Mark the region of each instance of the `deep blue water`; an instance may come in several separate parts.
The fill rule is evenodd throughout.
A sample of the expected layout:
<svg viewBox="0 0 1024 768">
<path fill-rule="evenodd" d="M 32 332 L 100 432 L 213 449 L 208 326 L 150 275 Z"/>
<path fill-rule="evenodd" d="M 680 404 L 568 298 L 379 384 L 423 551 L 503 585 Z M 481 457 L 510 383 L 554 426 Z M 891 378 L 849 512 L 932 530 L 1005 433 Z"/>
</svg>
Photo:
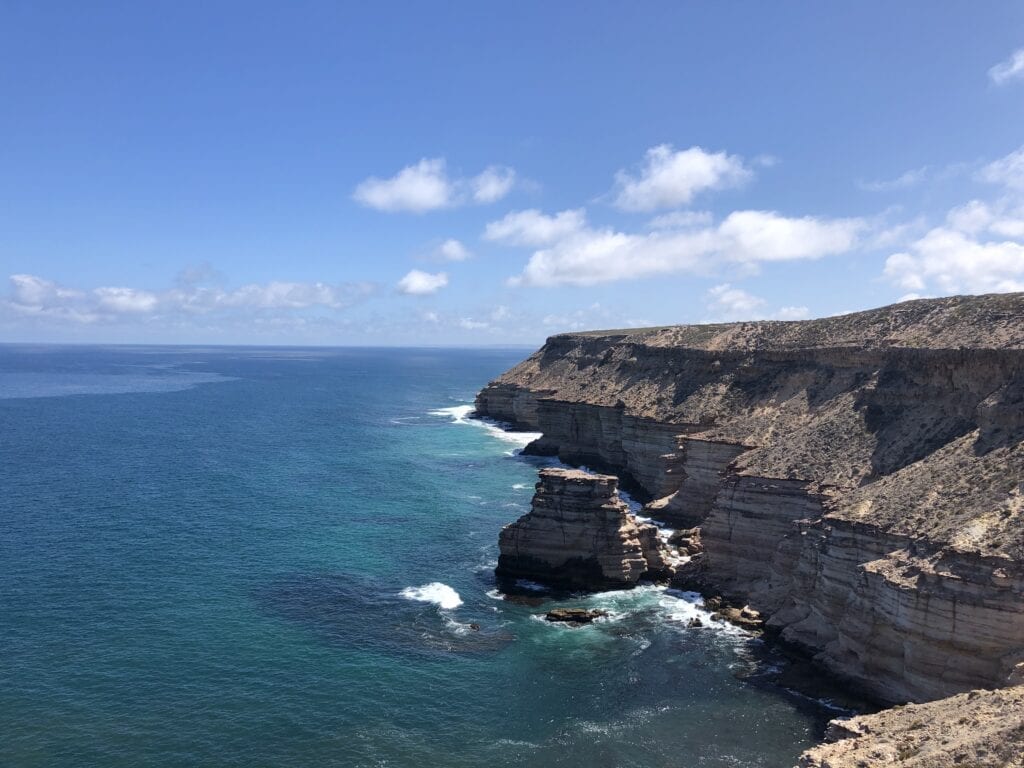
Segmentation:
<svg viewBox="0 0 1024 768">
<path fill-rule="evenodd" d="M 527 509 L 539 461 L 516 456 L 517 442 L 458 416 L 482 384 L 526 355 L 524 351 L 298 349 L 79 348 L 0 346 L 0 766 L 789 766 L 820 730 L 823 713 L 815 706 L 758 682 L 759 646 L 738 632 L 685 626 L 698 609 L 683 596 L 652 588 L 577 600 L 612 609 L 612 620 L 574 630 L 537 620 L 538 609 L 498 600 L 492 577 L 498 530 Z"/>
</svg>

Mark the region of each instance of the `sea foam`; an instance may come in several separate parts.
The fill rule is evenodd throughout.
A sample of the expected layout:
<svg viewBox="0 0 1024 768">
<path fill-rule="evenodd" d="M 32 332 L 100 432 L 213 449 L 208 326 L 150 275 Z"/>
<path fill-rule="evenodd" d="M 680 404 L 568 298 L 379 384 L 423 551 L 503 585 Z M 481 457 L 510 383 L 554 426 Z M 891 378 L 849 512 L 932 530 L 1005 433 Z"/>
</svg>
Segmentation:
<svg viewBox="0 0 1024 768">
<path fill-rule="evenodd" d="M 508 431 L 492 420 L 481 418 L 468 418 L 474 410 L 474 406 L 469 404 L 455 406 L 430 410 L 430 415 L 450 418 L 452 423 L 456 424 L 473 426 L 484 429 L 495 438 L 514 444 L 521 448 L 542 436 L 540 432 L 520 432 Z"/>
<path fill-rule="evenodd" d="M 400 592 L 401 596 L 407 599 L 436 604 L 442 609 L 449 610 L 459 607 L 463 602 L 459 594 L 452 587 L 440 582 L 433 582 L 419 587 L 406 587 Z"/>
</svg>

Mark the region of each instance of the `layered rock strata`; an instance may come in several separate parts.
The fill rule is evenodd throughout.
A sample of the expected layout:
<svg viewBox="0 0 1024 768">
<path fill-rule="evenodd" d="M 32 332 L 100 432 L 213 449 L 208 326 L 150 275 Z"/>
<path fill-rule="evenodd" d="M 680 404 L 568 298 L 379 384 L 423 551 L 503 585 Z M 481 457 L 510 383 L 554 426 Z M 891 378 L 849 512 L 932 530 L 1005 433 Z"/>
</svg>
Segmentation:
<svg viewBox="0 0 1024 768">
<path fill-rule="evenodd" d="M 883 702 L 925 701 L 976 688 L 1006 686 L 1024 675 L 1024 294 L 917 301 L 816 321 L 743 323 L 568 334 L 551 337 L 542 349 L 488 386 L 477 398 L 477 413 L 544 434 L 531 449 L 615 473 L 639 491 L 653 517 L 681 527 L 699 526 L 702 548 L 687 571 L 740 604 L 750 603 L 784 639 L 806 649 L 820 664 Z"/>
<path fill-rule="evenodd" d="M 672 574 L 667 554 L 655 526 L 638 522 L 618 493 L 618 479 L 613 476 L 568 469 L 542 469 L 530 512 L 502 530 L 499 539 L 499 559 L 496 572 L 499 581 L 508 583 L 520 578 L 564 589 L 594 591 L 634 587 L 641 579 L 668 579 Z"/>
</svg>

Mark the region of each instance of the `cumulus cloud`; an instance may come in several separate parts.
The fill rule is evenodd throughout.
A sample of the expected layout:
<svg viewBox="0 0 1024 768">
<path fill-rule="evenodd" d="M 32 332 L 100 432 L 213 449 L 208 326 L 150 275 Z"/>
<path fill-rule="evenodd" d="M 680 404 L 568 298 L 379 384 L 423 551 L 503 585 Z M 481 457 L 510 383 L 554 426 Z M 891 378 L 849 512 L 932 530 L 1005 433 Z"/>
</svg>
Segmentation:
<svg viewBox="0 0 1024 768">
<path fill-rule="evenodd" d="M 81 323 L 115 322 L 132 318 L 164 317 L 201 314 L 250 313 L 272 310 L 303 310 L 319 307 L 337 310 L 344 309 L 372 292 L 373 286 L 364 283 L 331 285 L 323 283 L 272 282 L 259 284 L 248 284 L 231 291 L 218 286 L 207 286 L 183 280 L 179 287 L 160 292 L 120 286 L 103 286 L 88 290 L 68 288 L 35 275 L 17 274 L 10 276 L 10 296 L 1 302 L 6 310 L 22 317 L 31 316 Z"/>
<path fill-rule="evenodd" d="M 535 209 L 512 212 L 501 219 L 487 224 L 483 235 L 484 239 L 513 245 L 536 246 L 550 244 L 566 237 L 582 229 L 586 221 L 583 209 L 568 210 L 548 216 Z"/>
<path fill-rule="evenodd" d="M 408 295 L 427 295 L 435 293 L 448 284 L 448 276 L 445 272 L 431 273 L 413 269 L 399 280 L 397 286 L 399 292 Z"/>
<path fill-rule="evenodd" d="M 908 251 L 894 254 L 888 257 L 884 270 L 885 277 L 904 289 L 919 294 L 937 291 L 946 294 L 1024 291 L 1024 244 L 1013 240 L 987 240 L 949 227 L 936 227 L 912 244 Z"/>
<path fill-rule="evenodd" d="M 943 224 L 930 229 L 886 260 L 883 276 L 912 296 L 963 293 L 1024 291 L 1024 195 L 1024 146 L 1013 152 L 984 166 L 978 173 L 979 180 L 1001 186 L 1000 197 L 994 200 L 972 200 L 949 211 Z"/>
<path fill-rule="evenodd" d="M 497 166 L 490 166 L 477 176 L 470 178 L 450 178 L 447 172 L 446 161 L 442 158 L 424 158 L 414 165 L 406 166 L 393 176 L 388 178 L 371 177 L 358 184 L 352 196 L 355 201 L 367 207 L 389 212 L 406 211 L 417 213 L 457 206 L 469 201 L 482 204 L 495 202 L 509 193 L 514 185 L 516 176 L 513 169 Z"/>
<path fill-rule="evenodd" d="M 995 65 L 989 69 L 988 74 L 991 80 L 997 85 L 1002 85 L 1015 80 L 1020 80 L 1024 79 L 1024 47 L 1013 52 L 1009 58 Z"/>
<path fill-rule="evenodd" d="M 622 169 L 616 175 L 615 206 L 628 211 L 651 211 L 661 208 L 670 208 L 689 204 L 695 195 L 703 191 L 740 186 L 749 180 L 753 174 L 740 157 L 723 152 L 711 153 L 698 146 L 678 151 L 669 144 L 663 144 L 647 150 L 645 163 L 636 176 Z"/>
<path fill-rule="evenodd" d="M 466 246 L 457 239 L 447 239 L 437 249 L 437 255 L 441 258 L 450 261 L 463 261 L 472 257 L 472 254 Z"/>
<path fill-rule="evenodd" d="M 821 219 L 812 217 L 790 218 L 771 211 L 736 211 L 716 226 L 688 226 L 678 229 L 663 229 L 645 233 L 630 233 L 580 226 L 546 247 L 533 253 L 521 275 L 511 280 L 511 284 L 528 286 L 587 285 L 678 272 L 709 274 L 721 265 L 730 263 L 750 268 L 761 262 L 812 259 L 848 251 L 856 245 L 859 232 L 867 225 L 861 219 Z"/>
</svg>

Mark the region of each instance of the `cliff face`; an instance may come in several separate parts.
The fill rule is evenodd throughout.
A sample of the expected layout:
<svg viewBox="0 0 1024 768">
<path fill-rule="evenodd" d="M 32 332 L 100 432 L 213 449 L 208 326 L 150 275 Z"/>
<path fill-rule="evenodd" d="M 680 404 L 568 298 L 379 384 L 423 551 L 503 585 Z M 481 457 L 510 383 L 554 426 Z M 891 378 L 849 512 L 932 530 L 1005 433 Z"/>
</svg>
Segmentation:
<svg viewBox="0 0 1024 768">
<path fill-rule="evenodd" d="M 639 523 L 618 494 L 618 480 L 615 476 L 594 474 L 577 470 L 543 469 L 530 512 L 502 530 L 499 540 L 500 553 L 496 574 L 499 580 L 528 579 L 567 589 L 592 591 L 633 587 L 641 578 L 666 579 L 672 574 L 656 526 Z"/>
<path fill-rule="evenodd" d="M 703 580 L 764 613 L 783 638 L 808 650 L 820 664 L 887 702 L 930 700 L 973 688 L 1004 686 L 1024 678 L 1024 294 L 914 301 L 873 311 L 814 321 L 747 323 L 560 335 L 480 392 L 477 413 L 544 433 L 530 449 L 613 472 L 649 503 L 650 514 L 675 525 L 701 527 Z"/>
</svg>

